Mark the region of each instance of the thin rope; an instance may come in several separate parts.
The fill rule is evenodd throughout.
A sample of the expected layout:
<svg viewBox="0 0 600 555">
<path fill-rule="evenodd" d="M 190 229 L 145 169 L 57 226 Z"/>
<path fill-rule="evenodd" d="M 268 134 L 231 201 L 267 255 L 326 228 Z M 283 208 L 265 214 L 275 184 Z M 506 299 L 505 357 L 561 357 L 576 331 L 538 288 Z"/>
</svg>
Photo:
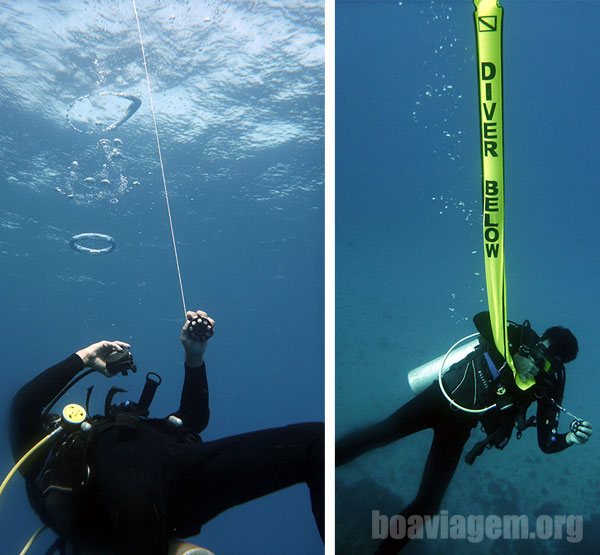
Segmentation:
<svg viewBox="0 0 600 555">
<path fill-rule="evenodd" d="M 157 124 L 152 92 L 146 58 L 142 34 L 138 15 L 135 0 L 132 0 L 133 8 L 137 25 L 139 38 L 148 91 L 150 100 L 150 104 L 153 120 L 159 160 L 167 210 L 170 227 L 171 236 L 178 276 L 184 315 L 186 314 L 186 305 L 183 284 L 180 267 L 172 217 L 166 180 Z"/>
</svg>

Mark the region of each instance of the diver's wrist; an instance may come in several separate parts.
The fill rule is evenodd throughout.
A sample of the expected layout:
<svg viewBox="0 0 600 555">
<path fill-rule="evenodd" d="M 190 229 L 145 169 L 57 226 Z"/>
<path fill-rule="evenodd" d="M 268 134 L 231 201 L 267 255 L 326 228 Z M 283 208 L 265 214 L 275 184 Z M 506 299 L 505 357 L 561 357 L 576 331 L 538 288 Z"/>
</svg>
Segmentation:
<svg viewBox="0 0 600 555">
<path fill-rule="evenodd" d="M 202 366 L 204 362 L 203 357 L 203 355 L 194 354 L 186 352 L 185 357 L 185 362 L 186 366 L 191 367 L 198 367 Z"/>
<path fill-rule="evenodd" d="M 84 368 L 89 366 L 90 358 L 87 349 L 81 349 L 75 353 L 82 361 L 84 365 Z"/>
</svg>

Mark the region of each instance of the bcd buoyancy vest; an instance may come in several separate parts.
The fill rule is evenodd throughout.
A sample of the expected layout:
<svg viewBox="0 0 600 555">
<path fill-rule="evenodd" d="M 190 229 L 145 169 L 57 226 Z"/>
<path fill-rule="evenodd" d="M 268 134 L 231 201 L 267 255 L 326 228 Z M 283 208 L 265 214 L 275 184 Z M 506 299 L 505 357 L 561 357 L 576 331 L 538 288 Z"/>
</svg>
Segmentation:
<svg viewBox="0 0 600 555">
<path fill-rule="evenodd" d="M 506 364 L 498 368 L 491 356 L 485 349 L 484 344 L 478 346 L 467 357 L 451 366 L 443 376 L 444 386 L 448 394 L 462 406 L 477 409 L 495 405 L 496 407 L 481 414 L 479 418 L 483 430 L 486 434 L 486 438 L 478 443 L 464 458 L 469 465 L 487 448 L 495 447 L 503 450 L 516 427 L 519 439 L 525 429 L 535 425 L 535 417 L 526 418 L 527 410 L 533 401 L 538 390 L 535 386 L 523 392 L 516 385 L 510 369 Z"/>
<path fill-rule="evenodd" d="M 118 427 L 120 440 L 135 439 L 138 425 L 142 422 L 147 422 L 160 431 L 176 438 L 183 443 L 192 443 L 200 440 L 199 436 L 186 429 L 177 417 L 172 416 L 167 419 L 158 419 L 148 418 L 150 404 L 159 381 L 153 380 L 148 376 L 146 384 L 138 402 L 128 402 L 115 405 L 111 403 L 116 392 L 123 391 L 113 388 L 108 392 L 105 402 L 105 414 L 92 417 L 88 420 L 89 426 L 61 435 L 49 450 L 42 466 L 35 479 L 27 483 L 29 497 L 36 512 L 56 533 L 63 537 L 71 537 L 77 530 L 81 499 L 93 473 L 88 462 L 88 449 L 95 437 L 112 428 Z M 86 406 L 89 401 L 89 391 Z"/>
<path fill-rule="evenodd" d="M 501 409 L 510 407 L 516 401 L 515 397 L 519 396 L 519 392 L 514 383 L 511 370 L 506 364 L 498 368 L 494 363 L 489 353 L 483 349 L 483 345 L 479 345 L 465 358 L 451 366 L 442 378 L 445 391 L 460 405 L 474 409 L 481 409 L 494 404 Z"/>
</svg>

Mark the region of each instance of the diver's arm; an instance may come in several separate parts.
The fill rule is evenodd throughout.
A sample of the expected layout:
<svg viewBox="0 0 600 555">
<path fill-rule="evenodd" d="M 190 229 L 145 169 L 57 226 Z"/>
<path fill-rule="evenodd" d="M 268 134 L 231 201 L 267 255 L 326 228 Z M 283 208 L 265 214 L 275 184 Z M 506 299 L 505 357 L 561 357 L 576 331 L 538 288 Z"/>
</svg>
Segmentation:
<svg viewBox="0 0 600 555">
<path fill-rule="evenodd" d="M 479 341 L 484 350 L 489 353 L 494 363 L 497 367 L 501 367 L 505 363 L 504 359 L 497 349 L 494 341 L 491 323 L 490 313 L 488 311 L 484 311 L 477 314 L 473 317 L 473 321 L 476 328 L 480 335 Z"/>
<path fill-rule="evenodd" d="M 540 449 L 545 453 L 554 453 L 562 451 L 571 445 L 568 440 L 568 434 L 558 434 L 558 430 L 560 411 L 559 405 L 562 404 L 565 386 L 565 374 L 564 369 L 549 375 L 544 375 L 538 376 L 536 380 L 541 387 L 542 395 L 537 401 L 537 414 L 536 414 L 538 442 Z"/>
<path fill-rule="evenodd" d="M 197 434 L 201 433 L 208 425 L 210 413 L 209 408 L 209 401 L 208 384 L 205 364 L 203 362 L 198 366 L 191 366 L 186 363 L 184 381 L 179 410 L 174 414 L 182 420 L 185 426 Z"/>
<path fill-rule="evenodd" d="M 198 318 L 207 319 L 214 326 L 215 322 L 205 311 L 186 311 L 186 319 L 182 328 L 180 340 L 184 348 L 185 356 L 185 374 L 179 410 L 174 415 L 181 419 L 186 427 L 198 434 L 205 429 L 208 424 L 210 412 L 209 405 L 208 384 L 204 356 L 207 346 L 207 341 L 196 341 L 189 332 L 190 323 Z"/>
<path fill-rule="evenodd" d="M 497 349 L 495 343 L 492 329 L 490 313 L 487 311 L 478 313 L 474 316 L 473 321 L 476 328 L 480 335 L 480 343 L 491 356 L 495 363 L 500 366 L 504 363 L 504 358 Z M 510 322 L 508 328 L 508 337 L 511 354 L 514 355 L 520 345 L 522 340 L 524 344 L 531 345 L 536 342 L 539 338 L 538 334 L 530 328 Z"/>
<path fill-rule="evenodd" d="M 561 434 L 557 433 L 560 410 L 547 398 L 545 397 L 537 400 L 537 427 L 538 443 L 541 450 L 545 453 L 554 453 L 562 451 L 570 446 L 566 440 L 566 434 Z"/>
<path fill-rule="evenodd" d="M 557 433 L 558 429 L 560 410 L 558 406 L 562 403 L 565 385 L 564 370 L 549 376 L 544 376 L 538 377 L 538 382 L 541 386 L 544 393 L 537 401 L 537 416 L 536 414 L 538 442 L 540 449 L 545 453 L 554 453 L 562 451 L 571 445 L 567 440 L 567 434 L 561 434 Z"/>
<path fill-rule="evenodd" d="M 475 326 L 477 330 L 485 340 L 489 342 L 493 342 L 493 338 L 490 315 L 489 311 L 485 311 L 478 313 L 473 317 L 473 321 Z"/>
<path fill-rule="evenodd" d="M 12 449 L 15 459 L 19 457 L 37 441 L 43 437 L 44 433 L 41 416 L 45 407 L 75 375 L 84 369 L 84 362 L 76 353 L 59 363 L 47 369 L 22 387 L 15 396 L 12 403 L 10 413 L 10 436 Z"/>
<path fill-rule="evenodd" d="M 43 425 L 42 416 L 46 408 L 72 379 L 85 368 L 90 368 L 110 376 L 107 372 L 106 357 L 112 353 L 130 349 L 130 345 L 120 341 L 100 341 L 78 351 L 63 361 L 47 369 L 22 387 L 15 396 L 12 403 L 10 415 L 10 432 L 12 449 L 15 456 L 22 454 L 45 434 Z"/>
</svg>

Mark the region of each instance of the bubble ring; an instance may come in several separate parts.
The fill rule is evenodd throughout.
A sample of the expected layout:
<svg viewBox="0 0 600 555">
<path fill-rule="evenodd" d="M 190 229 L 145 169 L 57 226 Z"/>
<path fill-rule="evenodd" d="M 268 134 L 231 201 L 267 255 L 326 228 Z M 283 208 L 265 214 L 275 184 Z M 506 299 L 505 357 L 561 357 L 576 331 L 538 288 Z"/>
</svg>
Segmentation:
<svg viewBox="0 0 600 555">
<path fill-rule="evenodd" d="M 140 98 L 132 94 L 116 92 L 108 92 L 104 92 L 96 93 L 91 93 L 81 96 L 72 101 L 67 110 L 66 116 L 67 124 L 77 132 L 90 135 L 112 131 L 119 127 L 129 119 L 139 108 L 142 102 Z M 70 114 L 77 102 L 93 97 L 95 94 L 99 96 L 112 96 L 126 99 L 131 102 L 119 120 L 107 126 L 102 126 L 97 129 L 89 130 L 81 129 L 71 121 Z"/>
<path fill-rule="evenodd" d="M 77 251 L 92 255 L 100 255 L 107 254 L 115 250 L 116 244 L 115 239 L 109 235 L 97 233 L 82 233 L 73 236 L 69 243 L 72 248 Z M 93 248 L 82 245 L 80 242 L 86 239 L 102 240 L 107 242 L 107 246 L 102 248 Z"/>
</svg>

